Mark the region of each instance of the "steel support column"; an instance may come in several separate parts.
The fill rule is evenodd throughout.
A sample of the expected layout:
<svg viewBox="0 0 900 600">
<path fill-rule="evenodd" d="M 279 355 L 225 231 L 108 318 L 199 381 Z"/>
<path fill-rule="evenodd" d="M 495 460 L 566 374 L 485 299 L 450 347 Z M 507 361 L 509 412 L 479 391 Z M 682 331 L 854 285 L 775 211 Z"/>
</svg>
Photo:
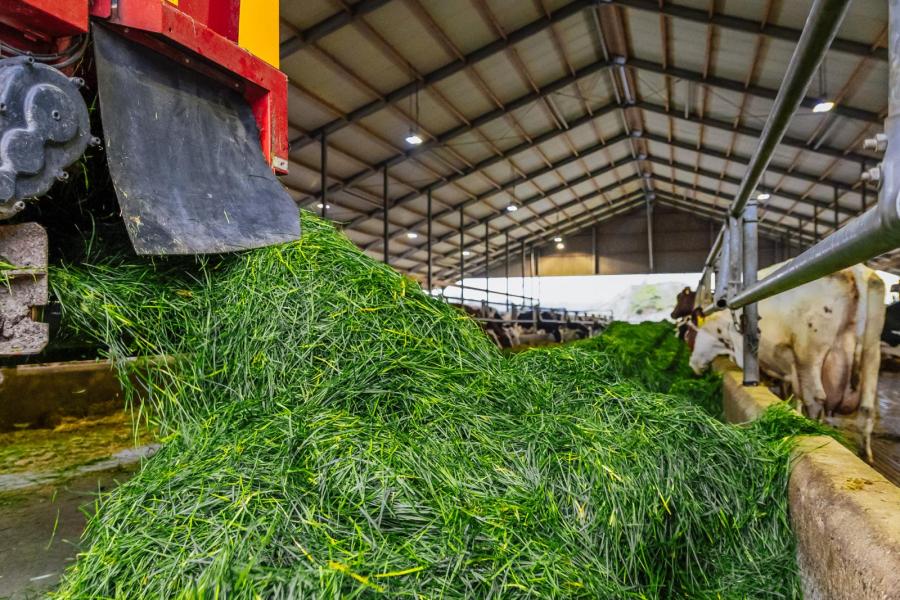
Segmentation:
<svg viewBox="0 0 900 600">
<path fill-rule="evenodd" d="M 647 239 L 648 249 L 648 257 L 649 273 L 655 273 L 654 254 L 653 222 L 653 205 L 652 200 L 648 198 L 646 202 Z"/>
<path fill-rule="evenodd" d="M 383 204 L 383 260 L 385 264 L 390 264 L 389 247 L 389 216 L 388 179 L 388 170 L 386 166 L 383 170 L 383 184 L 382 188 Z"/>
<path fill-rule="evenodd" d="M 509 278 L 510 264 L 510 247 L 509 234 L 505 233 L 505 252 L 504 271 L 505 277 L 506 299 L 506 311 L 509 312 L 510 308 L 509 296 L 510 292 L 510 282 Z"/>
<path fill-rule="evenodd" d="M 427 268 L 426 281 L 429 294 L 431 293 L 432 286 L 433 266 L 432 239 L 432 194 L 430 189 L 427 194 L 427 238 L 426 242 L 427 250 Z"/>
<path fill-rule="evenodd" d="M 485 261 L 484 265 L 485 273 L 485 302 L 489 307 L 490 301 L 490 252 L 489 243 L 490 229 L 488 224 L 485 224 L 485 234 L 484 243 Z"/>
<path fill-rule="evenodd" d="M 321 215 L 323 219 L 326 217 L 328 205 L 327 188 L 328 188 L 327 177 L 327 161 L 328 157 L 327 146 L 327 135 L 323 132 L 320 142 L 320 183 L 321 205 Z"/>
<path fill-rule="evenodd" d="M 461 300 L 464 301 L 465 297 L 465 291 L 464 282 L 465 274 L 464 225 L 464 219 L 465 215 L 462 206 L 459 209 L 459 260 L 460 272 Z"/>
<path fill-rule="evenodd" d="M 742 327 L 743 339 L 743 386 L 756 386 L 759 382 L 759 371 L 758 354 L 759 340 L 758 317 L 758 306 L 755 302 L 743 307 Z M 749 199 L 744 208 L 743 219 L 743 286 L 747 287 L 753 285 L 757 281 L 758 259 L 757 203 L 755 199 Z"/>
</svg>

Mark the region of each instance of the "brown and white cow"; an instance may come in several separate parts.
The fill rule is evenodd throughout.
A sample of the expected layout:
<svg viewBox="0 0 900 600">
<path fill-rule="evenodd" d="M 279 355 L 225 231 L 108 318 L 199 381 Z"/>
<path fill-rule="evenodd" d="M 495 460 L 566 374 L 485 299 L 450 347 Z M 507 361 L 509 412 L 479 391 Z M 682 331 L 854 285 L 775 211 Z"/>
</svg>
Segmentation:
<svg viewBox="0 0 900 600">
<path fill-rule="evenodd" d="M 669 316 L 676 321 L 677 329 L 679 339 L 685 341 L 689 348 L 693 350 L 697 333 L 703 321 L 704 317 L 703 309 L 700 307 L 695 307 L 696 301 L 696 292 L 687 286 L 676 296 L 676 303 L 675 307 Z"/>
<path fill-rule="evenodd" d="M 871 434 L 874 424 L 878 373 L 880 362 L 880 336 L 884 321 L 884 283 L 870 268 L 857 265 L 759 302 L 760 326 L 759 366 L 768 375 L 787 382 L 793 390 L 798 407 L 801 403 L 809 417 L 821 420 L 828 415 L 857 413 L 862 422 L 864 449 L 867 459 L 872 460 Z M 726 310 L 707 318 L 697 335 L 690 363 L 696 373 L 704 371 L 715 356 L 730 355 L 740 367 L 743 357 L 743 339 L 734 324 L 734 316 Z M 777 269 L 779 264 L 760 271 L 760 278 Z"/>
</svg>

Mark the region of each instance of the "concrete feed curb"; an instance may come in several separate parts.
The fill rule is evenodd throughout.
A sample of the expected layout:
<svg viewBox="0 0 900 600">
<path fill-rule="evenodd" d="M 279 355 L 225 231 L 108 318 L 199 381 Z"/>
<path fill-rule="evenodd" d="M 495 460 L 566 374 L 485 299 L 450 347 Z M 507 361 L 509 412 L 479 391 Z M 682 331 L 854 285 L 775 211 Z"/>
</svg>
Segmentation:
<svg viewBox="0 0 900 600">
<path fill-rule="evenodd" d="M 797 538 L 798 560 L 804 585 L 804 597 L 808 599 L 873 599 L 884 600 L 900 598 L 900 490 L 850 451 L 829 437 L 806 437 L 798 444 L 789 483 L 789 501 L 791 522 Z M 723 402 L 726 419 L 734 424 L 757 419 L 769 405 L 782 401 L 764 387 L 742 387 L 742 371 L 729 360 L 717 359 L 713 368 L 723 376 Z"/>
</svg>

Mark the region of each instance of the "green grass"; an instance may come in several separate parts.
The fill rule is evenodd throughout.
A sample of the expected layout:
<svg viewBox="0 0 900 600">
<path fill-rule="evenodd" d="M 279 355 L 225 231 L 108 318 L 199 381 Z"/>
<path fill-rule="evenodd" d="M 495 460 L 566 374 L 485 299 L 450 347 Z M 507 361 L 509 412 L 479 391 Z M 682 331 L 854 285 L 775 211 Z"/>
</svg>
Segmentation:
<svg viewBox="0 0 900 600">
<path fill-rule="evenodd" d="M 131 373 L 121 362 L 124 382 L 145 388 L 165 445 L 132 479 L 101 499 L 86 532 L 87 549 L 68 572 L 56 598 L 276 598 L 392 596 L 422 598 L 795 598 L 800 589 L 787 513 L 786 482 L 791 440 L 758 426 L 734 428 L 720 422 L 694 402 L 719 391 L 715 378 L 689 379 L 685 356 L 668 325 L 614 326 L 602 338 L 504 357 L 462 314 L 432 298 L 391 269 L 362 255 L 346 238 L 315 217 L 303 213 L 304 238 L 297 243 L 217 258 L 180 260 L 105 259 L 54 269 L 51 279 L 70 333 L 93 336 L 116 359 L 135 354 L 173 357 L 156 371 Z"/>
</svg>

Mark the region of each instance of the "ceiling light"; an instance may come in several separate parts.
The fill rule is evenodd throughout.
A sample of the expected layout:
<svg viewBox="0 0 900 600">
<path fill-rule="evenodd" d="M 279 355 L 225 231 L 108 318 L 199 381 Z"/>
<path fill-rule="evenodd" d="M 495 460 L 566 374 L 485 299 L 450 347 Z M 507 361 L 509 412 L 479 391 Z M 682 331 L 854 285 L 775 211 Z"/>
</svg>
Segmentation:
<svg viewBox="0 0 900 600">
<path fill-rule="evenodd" d="M 471 252 L 467 250 L 466 250 L 462 252 L 462 255 L 467 257 L 471 255 Z"/>
<path fill-rule="evenodd" d="M 514 212 L 518 210 L 518 206 L 514 204 L 511 204 L 507 206 L 505 210 L 508 212 Z"/>
<path fill-rule="evenodd" d="M 323 208 L 323 204 L 321 202 L 316 205 L 319 209 Z M 324 206 L 327 209 L 331 209 L 331 205 L 329 204 L 328 204 Z"/>
<path fill-rule="evenodd" d="M 409 239 L 415 239 L 419 237 L 418 233 L 411 231 L 406 233 L 406 237 Z"/>
<path fill-rule="evenodd" d="M 410 129 L 408 134 L 405 139 L 406 142 L 411 145 L 419 145 L 423 143 L 423 140 L 415 130 Z"/>
<path fill-rule="evenodd" d="M 835 104 L 833 101 L 827 100 L 820 100 L 813 106 L 812 111 L 814 113 L 823 113 L 831 111 L 834 108 Z"/>
<path fill-rule="evenodd" d="M 559 250 L 561 250 L 565 249 L 565 247 L 564 243 L 560 243 L 562 242 L 556 244 L 556 248 Z"/>
<path fill-rule="evenodd" d="M 767 200 L 771 197 L 769 193 L 766 193 L 762 192 L 757 195 L 757 200 L 763 201 Z"/>
<path fill-rule="evenodd" d="M 557 236 L 553 238 L 553 241 L 557 243 L 561 243 L 563 240 L 563 238 L 561 236 Z"/>
</svg>

